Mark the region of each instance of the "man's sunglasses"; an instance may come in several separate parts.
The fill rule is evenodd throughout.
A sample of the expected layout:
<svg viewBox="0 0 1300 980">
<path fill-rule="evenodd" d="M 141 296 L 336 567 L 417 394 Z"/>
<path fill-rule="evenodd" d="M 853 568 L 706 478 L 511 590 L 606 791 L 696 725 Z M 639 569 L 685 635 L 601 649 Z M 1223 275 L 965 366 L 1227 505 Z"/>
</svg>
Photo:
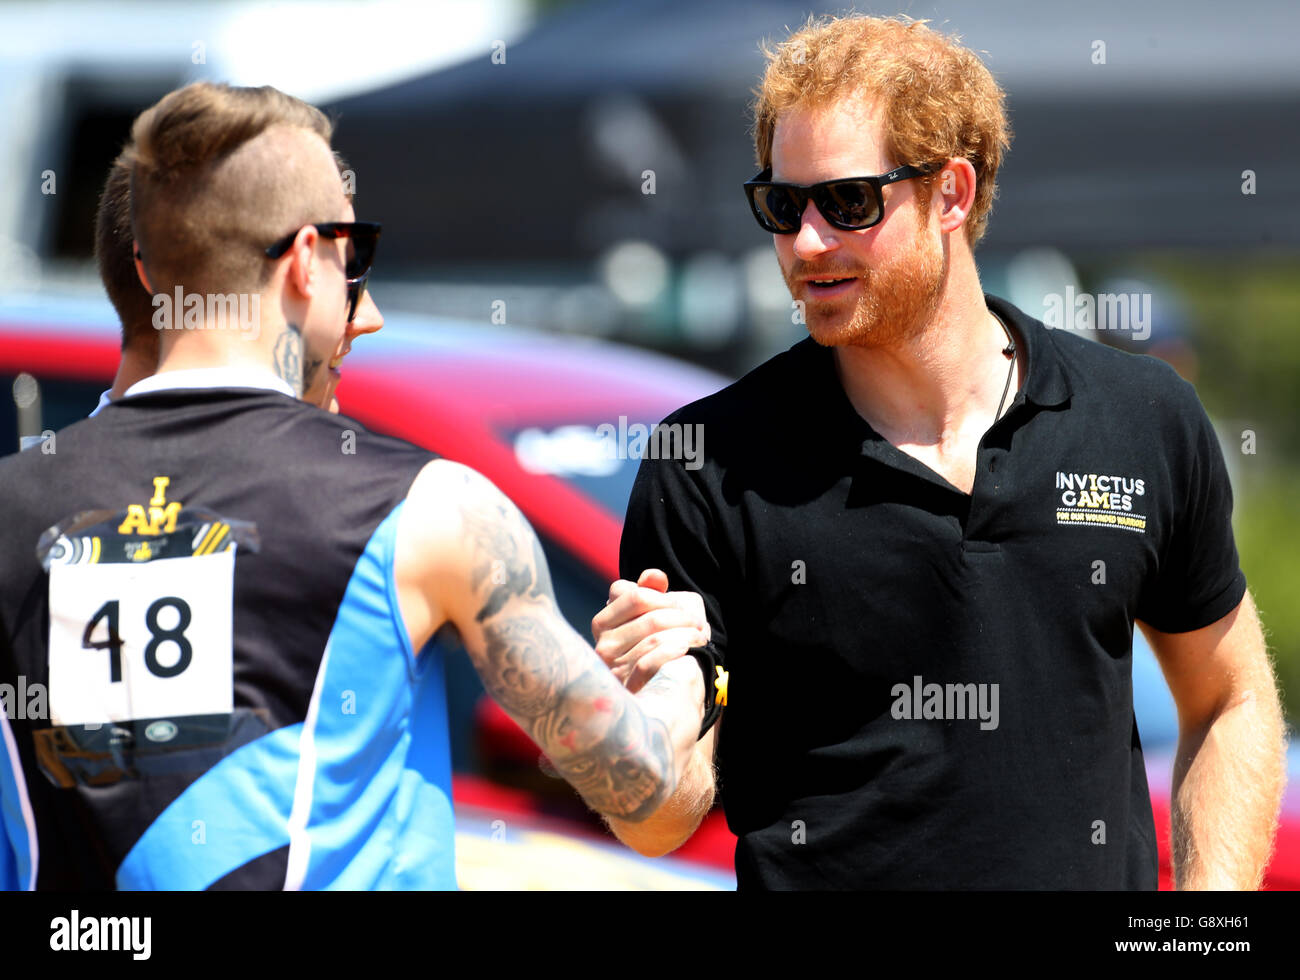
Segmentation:
<svg viewBox="0 0 1300 980">
<path fill-rule="evenodd" d="M 357 309 L 360 301 L 365 292 L 370 272 L 368 269 L 364 274 L 357 278 L 347 280 L 347 287 L 348 311 L 346 322 L 350 324 L 354 321 Z"/>
<path fill-rule="evenodd" d="M 809 199 L 813 200 L 822 216 L 832 225 L 843 230 L 862 230 L 878 224 L 884 217 L 883 185 L 924 175 L 932 169 L 903 166 L 882 175 L 837 179 L 810 185 L 802 185 L 771 181 L 772 169 L 767 168 L 743 185 L 754 216 L 766 231 L 776 234 L 790 234 L 799 232 L 803 214 Z"/>
<path fill-rule="evenodd" d="M 345 238 L 348 242 L 345 276 L 350 285 L 368 275 L 374 257 L 378 239 L 382 228 L 381 224 L 370 222 L 332 222 L 312 225 L 322 237 L 334 239 Z M 269 258 L 278 259 L 289 250 L 301 227 L 265 249 L 265 253 Z"/>
</svg>

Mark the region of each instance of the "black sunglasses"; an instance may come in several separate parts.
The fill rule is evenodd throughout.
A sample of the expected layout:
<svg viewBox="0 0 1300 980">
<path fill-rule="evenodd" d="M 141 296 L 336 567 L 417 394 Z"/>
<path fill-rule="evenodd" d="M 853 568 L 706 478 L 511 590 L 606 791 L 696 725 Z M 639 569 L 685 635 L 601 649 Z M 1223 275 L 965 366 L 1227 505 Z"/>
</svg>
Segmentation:
<svg viewBox="0 0 1300 980">
<path fill-rule="evenodd" d="M 359 303 L 366 290 L 367 283 L 371 270 L 367 270 L 364 274 L 357 278 L 347 280 L 348 313 L 346 322 L 350 324 L 354 321 Z"/>
<path fill-rule="evenodd" d="M 888 184 L 928 174 L 933 168 L 919 168 L 908 165 L 881 175 L 836 179 L 810 185 L 802 185 L 771 181 L 772 169 L 767 168 L 743 185 L 754 216 L 766 231 L 776 234 L 792 234 L 800 230 L 803 213 L 809 199 L 813 200 L 822 216 L 832 225 L 843 230 L 861 230 L 872 227 L 884 218 L 882 187 Z"/>
<path fill-rule="evenodd" d="M 312 225 L 321 236 L 333 239 L 344 238 L 348 240 L 347 258 L 345 275 L 350 284 L 368 275 L 375 253 L 378 239 L 382 229 L 382 224 L 371 222 L 332 222 Z M 265 253 L 269 258 L 278 259 L 289 250 L 301 227 L 265 249 Z"/>
</svg>

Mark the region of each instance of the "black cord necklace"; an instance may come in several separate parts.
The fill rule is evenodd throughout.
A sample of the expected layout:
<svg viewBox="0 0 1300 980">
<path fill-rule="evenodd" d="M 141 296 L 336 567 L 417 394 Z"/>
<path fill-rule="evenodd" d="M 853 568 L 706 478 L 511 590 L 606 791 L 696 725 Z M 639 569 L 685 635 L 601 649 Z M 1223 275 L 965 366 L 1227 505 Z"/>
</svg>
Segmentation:
<svg viewBox="0 0 1300 980">
<path fill-rule="evenodd" d="M 1010 359 L 1010 364 L 1006 381 L 994 421 L 996 423 L 1001 416 L 1004 402 L 1016 367 L 1017 347 L 1009 329 L 1001 317 L 994 313 L 993 314 L 1006 333 L 1008 342 L 1002 353 Z"/>
</svg>

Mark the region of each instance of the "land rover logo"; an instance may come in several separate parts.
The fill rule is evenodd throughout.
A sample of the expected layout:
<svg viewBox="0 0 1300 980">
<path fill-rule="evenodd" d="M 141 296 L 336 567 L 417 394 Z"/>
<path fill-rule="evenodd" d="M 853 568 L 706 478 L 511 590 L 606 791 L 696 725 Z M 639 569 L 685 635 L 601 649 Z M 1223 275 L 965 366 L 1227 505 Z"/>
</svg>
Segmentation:
<svg viewBox="0 0 1300 980">
<path fill-rule="evenodd" d="M 155 742 L 167 742 L 176 736 L 178 729 L 173 722 L 166 720 L 160 720 L 152 723 L 145 729 L 145 734 L 148 739 Z"/>
</svg>

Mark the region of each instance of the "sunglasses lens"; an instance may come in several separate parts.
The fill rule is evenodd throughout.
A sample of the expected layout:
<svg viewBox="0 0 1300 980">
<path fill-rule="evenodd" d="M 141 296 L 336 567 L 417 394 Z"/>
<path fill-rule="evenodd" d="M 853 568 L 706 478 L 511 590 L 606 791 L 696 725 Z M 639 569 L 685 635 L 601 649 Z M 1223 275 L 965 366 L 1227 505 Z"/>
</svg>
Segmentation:
<svg viewBox="0 0 1300 980">
<path fill-rule="evenodd" d="M 348 240 L 346 276 L 350 279 L 358 279 L 368 271 L 373 261 L 377 237 L 358 231 L 350 235 Z"/>
<path fill-rule="evenodd" d="M 353 223 L 339 228 L 339 236 L 345 238 L 346 250 L 345 276 L 350 281 L 359 279 L 368 273 L 373 262 L 381 226 L 375 224 Z"/>
<path fill-rule="evenodd" d="M 864 228 L 875 224 L 880 218 L 879 204 L 871 186 L 863 181 L 848 180 L 826 184 L 817 199 L 818 208 L 828 220 L 845 227 Z"/>
<path fill-rule="evenodd" d="M 361 299 L 365 292 L 369 274 L 368 272 L 356 279 L 347 281 L 347 294 L 349 305 L 347 319 L 348 324 L 353 322 Z"/>
<path fill-rule="evenodd" d="M 767 230 L 774 233 L 786 233 L 799 230 L 801 220 L 801 210 L 800 203 L 790 189 L 779 185 L 761 185 L 751 189 L 751 199 L 754 212 L 760 223 Z"/>
</svg>

